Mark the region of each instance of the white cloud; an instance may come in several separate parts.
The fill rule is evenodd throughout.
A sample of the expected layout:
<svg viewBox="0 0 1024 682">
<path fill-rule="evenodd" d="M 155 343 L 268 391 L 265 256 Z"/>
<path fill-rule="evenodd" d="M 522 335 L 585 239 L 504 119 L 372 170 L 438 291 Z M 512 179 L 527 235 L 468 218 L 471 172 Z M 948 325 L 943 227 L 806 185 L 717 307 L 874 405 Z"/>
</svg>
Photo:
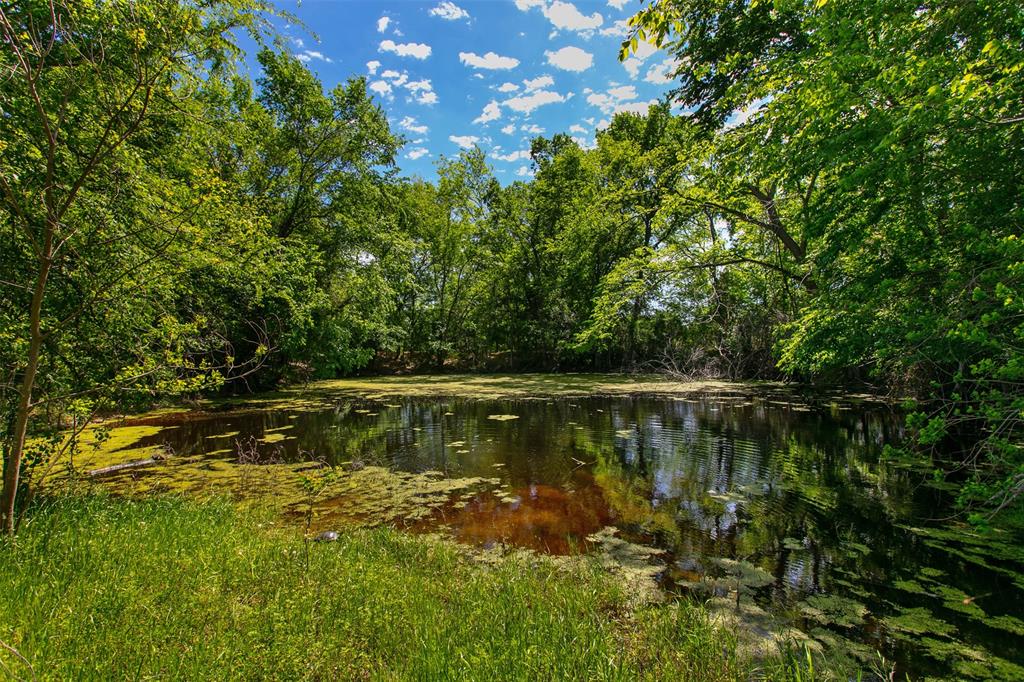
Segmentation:
<svg viewBox="0 0 1024 682">
<path fill-rule="evenodd" d="M 631 85 L 619 86 L 608 89 L 608 94 L 612 97 L 618 100 L 631 100 L 636 98 L 637 96 L 636 88 Z"/>
<path fill-rule="evenodd" d="M 424 134 L 428 132 L 428 126 L 419 124 L 416 119 L 410 116 L 406 116 L 401 120 L 399 124 L 403 129 L 416 134 Z"/>
<path fill-rule="evenodd" d="M 658 85 L 666 84 L 672 81 L 675 73 L 680 64 L 673 58 L 668 58 L 657 64 L 651 66 L 644 77 L 644 81 Z"/>
<path fill-rule="evenodd" d="M 656 99 L 646 101 L 625 103 L 617 105 L 614 110 L 614 113 L 621 113 L 625 112 L 646 115 L 650 107 L 658 103 Z"/>
<path fill-rule="evenodd" d="M 554 84 L 554 80 L 550 75 L 545 75 L 534 79 L 528 79 L 523 81 L 525 89 L 527 92 L 543 88 Z"/>
<path fill-rule="evenodd" d="M 452 21 L 462 19 L 469 19 L 469 14 L 465 10 L 449 1 L 445 1 L 429 11 L 430 15 L 439 17 L 443 19 Z"/>
<path fill-rule="evenodd" d="M 411 43 L 397 44 L 393 41 L 389 39 L 381 42 L 379 46 L 379 51 L 384 52 L 392 52 L 403 57 L 412 57 L 422 60 L 428 58 L 432 52 L 431 46 L 425 44 Z"/>
<path fill-rule="evenodd" d="M 304 47 L 304 41 L 302 38 L 294 37 L 293 39 L 292 37 L 292 42 L 300 49 Z"/>
<path fill-rule="evenodd" d="M 517 67 L 520 63 L 518 59 L 509 57 L 501 56 L 493 52 L 488 52 L 484 55 L 480 56 L 474 53 L 460 52 L 458 57 L 462 63 L 473 68 L 493 70 L 505 70 Z"/>
<path fill-rule="evenodd" d="M 593 62 L 593 55 L 577 47 L 565 47 L 555 51 L 545 51 L 548 63 L 560 69 L 576 72 L 581 72 L 589 68 Z"/>
<path fill-rule="evenodd" d="M 502 154 L 494 152 L 491 155 L 494 159 L 507 162 L 514 162 L 520 160 L 525 160 L 530 158 L 530 150 L 520 150 L 518 151 L 514 151 L 507 154 Z"/>
<path fill-rule="evenodd" d="M 616 8 L 616 9 L 620 10 L 631 0 L 608 0 L 607 4 L 612 7 Z"/>
<path fill-rule="evenodd" d="M 501 128 L 501 132 L 507 135 L 513 134 L 515 131 L 515 124 L 510 124 Z"/>
<path fill-rule="evenodd" d="M 373 60 L 366 63 L 367 70 L 370 75 L 375 75 L 382 63 L 376 60 Z"/>
<path fill-rule="evenodd" d="M 645 41 L 639 41 L 636 52 L 623 61 L 622 65 L 629 74 L 632 79 L 636 79 L 643 64 L 649 57 L 660 50 L 650 43 Z"/>
<path fill-rule="evenodd" d="M 468 148 L 472 147 L 479 142 L 479 138 L 475 136 L 460 136 L 450 135 L 449 140 L 462 148 Z"/>
<path fill-rule="evenodd" d="M 632 101 L 639 97 L 635 87 L 630 85 L 613 87 L 602 93 L 591 92 L 587 97 L 588 103 L 599 108 L 603 114 L 609 116 L 622 112 L 631 112 L 645 114 L 650 106 L 655 104 L 658 100 L 640 101 Z"/>
<path fill-rule="evenodd" d="M 527 11 L 533 7 L 539 7 L 544 6 L 545 0 L 515 0 L 516 7 L 522 11 Z"/>
<path fill-rule="evenodd" d="M 526 166 L 522 166 L 517 170 L 516 175 L 520 177 L 524 177 L 533 176 L 534 172 L 530 168 Z"/>
<path fill-rule="evenodd" d="M 411 81 L 404 84 L 404 87 L 412 92 L 424 91 L 427 92 L 432 91 L 432 84 L 429 78 L 417 81 Z"/>
<path fill-rule="evenodd" d="M 515 111 L 523 113 L 529 113 L 541 106 L 549 104 L 563 102 L 567 100 L 568 98 L 554 91 L 543 90 L 539 90 L 534 92 L 511 98 L 505 101 L 504 105 Z"/>
<path fill-rule="evenodd" d="M 392 98 L 392 85 L 382 80 L 373 81 L 369 86 L 370 90 L 386 98 Z"/>
<path fill-rule="evenodd" d="M 426 148 L 420 147 L 410 149 L 406 156 L 411 160 L 415 160 L 429 154 L 429 152 Z"/>
<path fill-rule="evenodd" d="M 520 131 L 537 135 L 545 133 L 545 129 L 540 127 L 535 124 L 531 124 L 527 125 L 520 126 Z"/>
<path fill-rule="evenodd" d="M 645 61 L 649 57 L 657 52 L 659 48 L 648 42 L 643 40 L 639 40 L 634 56 L 641 61 Z"/>
<path fill-rule="evenodd" d="M 519 86 L 515 84 L 510 82 L 506 82 L 497 88 L 498 92 L 504 93 L 508 93 L 513 92 L 519 89 Z"/>
<path fill-rule="evenodd" d="M 624 20 L 618 20 L 606 28 L 600 30 L 599 33 L 601 36 L 612 37 L 625 37 L 629 34 L 628 21 L 623 19 Z"/>
<path fill-rule="evenodd" d="M 381 78 L 392 80 L 391 81 L 392 86 L 404 86 L 408 80 L 408 76 L 407 73 L 400 73 L 394 70 L 387 70 L 381 73 Z"/>
<path fill-rule="evenodd" d="M 499 104 L 492 99 L 484 108 L 480 116 L 473 121 L 474 124 L 481 124 L 500 119 L 502 114 Z"/>
<path fill-rule="evenodd" d="M 305 50 L 296 56 L 297 59 L 303 62 L 308 62 L 315 60 L 323 61 L 329 63 L 333 63 L 333 60 L 322 53 L 318 51 L 309 50 Z"/>
<path fill-rule="evenodd" d="M 390 17 L 383 16 L 378 19 L 377 24 L 377 32 L 384 33 L 391 21 Z"/>
<path fill-rule="evenodd" d="M 584 127 L 578 124 L 574 124 L 569 127 L 569 132 L 573 133 L 577 133 L 581 135 L 584 135 L 588 133 L 588 130 Z"/>
<path fill-rule="evenodd" d="M 436 93 L 432 91 L 429 91 L 421 93 L 415 97 L 415 102 L 426 105 L 432 105 L 438 103 L 438 97 Z"/>
<path fill-rule="evenodd" d="M 589 16 L 582 14 L 572 3 L 556 0 L 549 5 L 543 7 L 542 12 L 556 28 L 561 30 L 586 31 L 595 29 L 602 25 L 603 21 L 602 15 L 596 12 Z"/>
</svg>

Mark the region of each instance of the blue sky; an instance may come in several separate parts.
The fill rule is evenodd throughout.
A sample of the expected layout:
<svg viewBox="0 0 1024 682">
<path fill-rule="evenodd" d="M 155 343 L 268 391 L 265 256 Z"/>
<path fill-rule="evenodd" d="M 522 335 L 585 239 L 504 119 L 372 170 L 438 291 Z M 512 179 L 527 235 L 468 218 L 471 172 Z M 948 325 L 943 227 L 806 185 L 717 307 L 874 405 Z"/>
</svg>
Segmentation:
<svg viewBox="0 0 1024 682">
<path fill-rule="evenodd" d="M 435 161 L 476 143 L 485 150 L 497 176 L 504 184 L 529 175 L 529 139 L 564 131 L 586 146 L 593 144 L 595 130 L 606 125 L 616 111 L 643 111 L 670 88 L 671 58 L 664 52 L 642 44 L 639 55 L 622 64 L 617 59 L 618 46 L 626 33 L 625 21 L 642 6 L 639 0 L 564 1 L 560 0 L 437 0 L 433 2 L 342 0 L 278 0 L 278 7 L 297 16 L 307 27 L 283 26 L 294 54 L 304 61 L 329 88 L 353 75 L 364 75 L 373 94 L 387 114 L 393 129 L 408 140 L 397 161 L 404 174 L 433 178 Z"/>
</svg>

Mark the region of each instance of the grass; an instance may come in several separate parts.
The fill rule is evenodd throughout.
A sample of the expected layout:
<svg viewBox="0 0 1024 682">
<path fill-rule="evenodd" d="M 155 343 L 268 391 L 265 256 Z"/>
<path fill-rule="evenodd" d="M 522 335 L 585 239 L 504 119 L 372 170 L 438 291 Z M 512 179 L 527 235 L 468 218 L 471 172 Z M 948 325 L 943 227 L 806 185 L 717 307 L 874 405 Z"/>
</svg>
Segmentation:
<svg viewBox="0 0 1024 682">
<path fill-rule="evenodd" d="M 595 567 L 569 572 L 544 559 L 507 558 L 495 564 L 474 563 L 452 544 L 383 529 L 346 531 L 336 543 L 305 544 L 298 529 L 277 527 L 272 512 L 242 508 L 225 501 L 191 501 L 177 496 L 128 501 L 100 495 L 73 495 L 46 502 L 35 509 L 14 541 L 0 539 L 0 639 L 21 653 L 33 669 L 1 649 L 0 660 L 16 677 L 46 679 L 646 679 L 715 680 L 794 677 L 799 659 L 756 662 L 742 658 L 732 637 L 698 605 L 684 603 L 635 607 L 609 576 Z"/>
</svg>

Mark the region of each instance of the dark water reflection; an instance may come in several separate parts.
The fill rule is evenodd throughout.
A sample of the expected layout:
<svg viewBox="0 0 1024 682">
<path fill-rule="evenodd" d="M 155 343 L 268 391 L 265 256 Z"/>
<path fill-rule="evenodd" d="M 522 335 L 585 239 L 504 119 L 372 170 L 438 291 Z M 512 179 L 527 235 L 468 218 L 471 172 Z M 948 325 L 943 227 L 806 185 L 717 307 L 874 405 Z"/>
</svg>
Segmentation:
<svg viewBox="0 0 1024 682">
<path fill-rule="evenodd" d="M 498 477 L 502 489 L 450 504 L 415 528 L 444 528 L 463 541 L 486 546 L 505 542 L 559 555 L 587 548 L 587 536 L 607 526 L 616 526 L 627 540 L 664 549 L 664 587 L 705 597 L 737 592 L 829 644 L 880 650 L 912 675 L 1024 679 L 1024 554 L 1016 537 L 978 538 L 938 519 L 950 513 L 949 493 L 932 482 L 927 467 L 883 460 L 883 446 L 901 438 L 901 419 L 885 406 L 810 405 L 764 397 L 719 397 L 703 399 L 623 398 L 493 401 L 458 400 L 346 401 L 329 410 L 192 415 L 186 420 L 165 417 L 168 428 L 147 440 L 171 445 L 175 451 L 234 456 L 224 445 L 234 439 L 273 437 L 259 446 L 263 457 L 290 460 L 317 457 L 335 463 L 362 462 L 410 472 L 439 471 L 450 477 Z"/>
</svg>

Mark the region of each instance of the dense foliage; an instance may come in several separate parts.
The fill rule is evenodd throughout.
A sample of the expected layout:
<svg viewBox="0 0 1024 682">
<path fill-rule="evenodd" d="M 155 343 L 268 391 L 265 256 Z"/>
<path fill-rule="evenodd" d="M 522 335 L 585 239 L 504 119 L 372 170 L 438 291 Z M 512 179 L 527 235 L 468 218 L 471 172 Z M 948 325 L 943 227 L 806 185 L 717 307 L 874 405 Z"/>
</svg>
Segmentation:
<svg viewBox="0 0 1024 682">
<path fill-rule="evenodd" d="M 77 424 L 109 406 L 227 387 L 236 390 L 369 369 L 664 369 L 689 375 L 867 381 L 926 401 L 911 419 L 918 447 L 978 442 L 960 454 L 974 476 L 963 499 L 999 509 L 1024 488 L 1021 422 L 1024 167 L 1024 9 L 1014 0 L 921 3 L 904 0 L 655 0 L 634 17 L 623 57 L 643 39 L 663 45 L 679 60 L 674 97 L 643 115 L 621 113 L 584 149 L 565 134 L 532 141 L 533 180 L 500 186 L 478 149 L 439 162 L 436 182 L 399 177 L 393 161 L 402 143 L 357 77 L 327 93 L 309 70 L 265 37 L 267 9 L 260 0 L 118 3 L 29 0 L 5 6 L 0 17 L 0 231 L 0 400 L 8 525 L 22 460 L 38 469 L 72 441 L 55 437 L 46 448 L 25 439 L 29 431 Z M 237 30 L 257 36 L 262 75 L 253 84 L 235 74 Z"/>
</svg>

